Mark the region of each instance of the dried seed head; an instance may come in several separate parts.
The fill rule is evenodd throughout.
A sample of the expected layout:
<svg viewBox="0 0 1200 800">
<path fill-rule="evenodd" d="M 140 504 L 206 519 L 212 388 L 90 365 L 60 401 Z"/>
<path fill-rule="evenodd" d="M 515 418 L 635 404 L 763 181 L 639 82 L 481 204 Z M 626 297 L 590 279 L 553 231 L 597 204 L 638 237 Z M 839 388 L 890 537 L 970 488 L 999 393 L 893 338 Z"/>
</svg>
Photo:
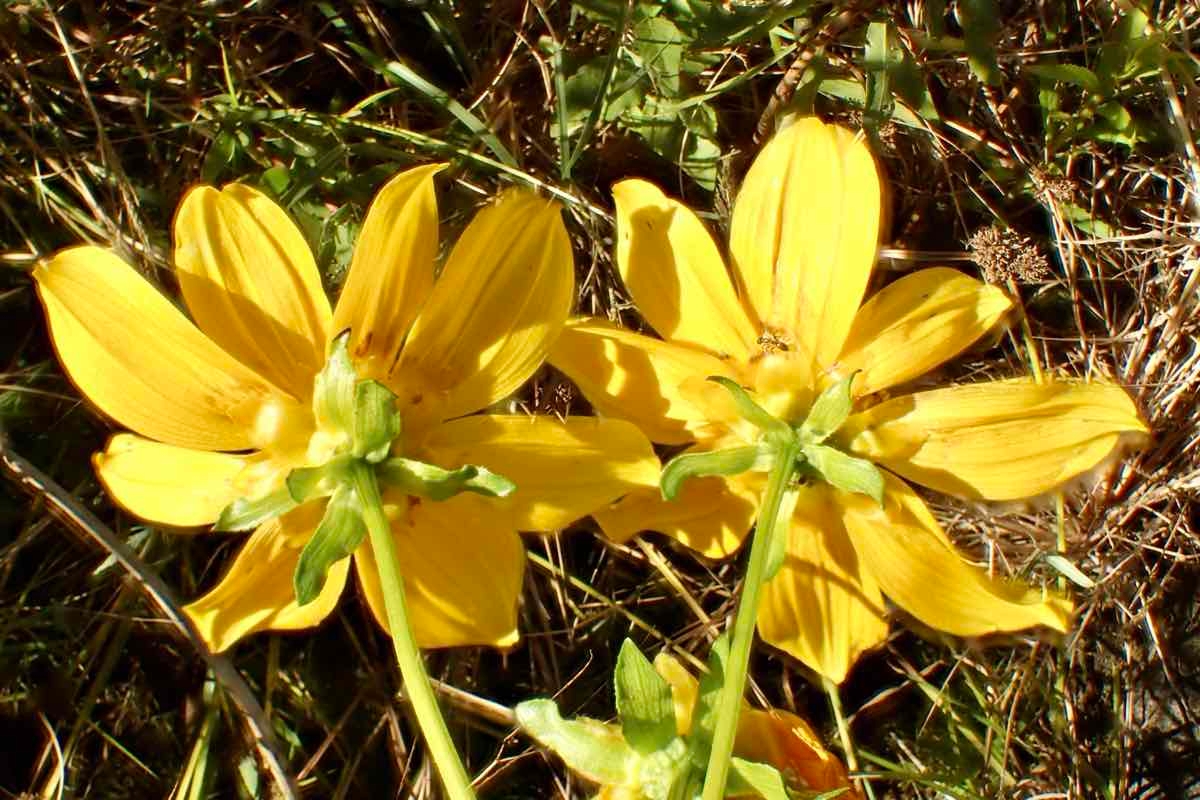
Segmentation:
<svg viewBox="0 0 1200 800">
<path fill-rule="evenodd" d="M 1032 283 L 1048 279 L 1051 273 L 1047 260 L 1029 238 L 1009 229 L 994 226 L 976 231 L 968 240 L 967 245 L 973 260 L 981 267 L 986 281 L 993 284 L 1006 284 L 1010 279 L 1025 283 Z"/>
</svg>

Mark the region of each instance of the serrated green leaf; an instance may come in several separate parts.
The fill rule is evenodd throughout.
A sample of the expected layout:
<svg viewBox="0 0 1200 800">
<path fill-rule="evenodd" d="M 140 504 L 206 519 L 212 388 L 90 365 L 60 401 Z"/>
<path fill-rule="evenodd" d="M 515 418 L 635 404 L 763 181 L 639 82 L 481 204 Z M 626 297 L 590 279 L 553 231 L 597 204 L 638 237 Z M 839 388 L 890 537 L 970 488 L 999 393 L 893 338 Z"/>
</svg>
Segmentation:
<svg viewBox="0 0 1200 800">
<path fill-rule="evenodd" d="M 670 460 L 664 467 L 660 476 L 660 491 L 665 499 L 674 500 L 681 490 L 684 482 L 689 479 L 716 475 L 731 476 L 752 470 L 761 465 L 760 459 L 765 455 L 762 447 L 751 445 L 747 446 L 714 451 L 691 453 L 681 453 Z"/>
<path fill-rule="evenodd" d="M 519 703 L 515 709 L 516 722 L 526 734 L 559 756 L 569 768 L 588 779 L 601 784 L 622 785 L 634 771 L 637 755 L 624 740 L 618 728 L 587 718 L 565 720 L 561 717 L 557 705 L 550 699 L 535 699 Z"/>
<path fill-rule="evenodd" d="M 663 749 L 676 738 L 676 723 L 670 685 L 659 675 L 650 662 L 630 639 L 626 639 L 619 652 L 614 678 L 614 685 L 618 715 L 626 742 L 641 754 L 648 754 Z"/>
<path fill-rule="evenodd" d="M 239 498 L 224 508 L 214 526 L 215 531 L 229 532 L 250 530 L 293 509 L 298 505 L 285 487 L 262 497 L 254 499 Z"/>
<path fill-rule="evenodd" d="M 734 756 L 731 760 L 726 789 L 726 796 L 743 796 L 752 794 L 767 800 L 790 800 L 783 778 L 778 769 L 765 763 L 748 761 Z"/>
<path fill-rule="evenodd" d="M 502 498 L 510 495 L 518 488 L 512 481 L 481 466 L 467 465 L 454 470 L 448 470 L 426 463 L 401 457 L 395 457 L 381 463 L 377 469 L 377 474 L 381 482 L 410 494 L 441 502 L 465 491 L 489 497 Z"/>
<path fill-rule="evenodd" d="M 301 606 L 307 605 L 318 597 L 326 581 L 328 569 L 336 562 L 351 555 L 364 539 L 367 531 L 363 520 L 361 504 L 356 491 L 348 486 L 341 486 L 331 496 L 320 524 L 301 552 L 293 578 L 293 582 L 297 604 Z"/>
<path fill-rule="evenodd" d="M 885 484 L 882 472 L 870 461 L 851 456 L 835 448 L 817 444 L 808 444 L 803 447 L 804 457 L 826 482 L 841 490 L 854 493 L 864 494 L 872 498 L 882 506 Z"/>
<path fill-rule="evenodd" d="M 369 463 L 378 463 L 389 455 L 392 442 L 401 434 L 401 416 L 395 405 L 395 396 L 385 385 L 373 380 L 358 382 L 355 391 L 354 429 L 352 454 L 356 457 L 363 458 Z"/>
<path fill-rule="evenodd" d="M 800 437 L 802 442 L 822 443 L 842 426 L 853 408 L 852 383 L 857 372 L 827 388 L 817 398 L 800 428 Z"/>
<path fill-rule="evenodd" d="M 318 425 L 327 430 L 343 433 L 349 438 L 353 431 L 355 388 L 358 378 L 348 354 L 349 331 L 345 331 L 334 339 L 327 362 L 316 378 L 314 384 L 313 409 Z"/>
</svg>

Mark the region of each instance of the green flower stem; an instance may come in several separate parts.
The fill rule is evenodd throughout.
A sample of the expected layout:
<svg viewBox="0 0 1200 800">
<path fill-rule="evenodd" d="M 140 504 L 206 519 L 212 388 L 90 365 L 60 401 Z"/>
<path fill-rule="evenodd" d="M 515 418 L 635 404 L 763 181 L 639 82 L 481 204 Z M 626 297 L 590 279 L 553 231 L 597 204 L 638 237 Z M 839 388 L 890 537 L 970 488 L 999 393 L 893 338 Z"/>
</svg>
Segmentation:
<svg viewBox="0 0 1200 800">
<path fill-rule="evenodd" d="M 781 446 L 772 466 L 752 541 L 748 565 L 734 619 L 732 640 L 717 712 L 714 734 L 703 789 L 702 800 L 723 800 L 747 676 L 748 663 L 755 632 L 760 591 L 765 580 L 771 547 L 771 538 L 776 532 L 777 520 L 787 486 L 793 475 L 800 449 L 797 441 Z"/>
<path fill-rule="evenodd" d="M 385 514 L 374 470 L 365 462 L 354 467 L 354 483 L 362 504 L 365 521 L 378 570 L 391 635 L 406 694 L 412 706 L 426 743 L 450 800 L 474 800 L 475 796 L 468 776 L 456 750 L 439 708 L 409 623 L 402 577 L 388 519 Z"/>
</svg>

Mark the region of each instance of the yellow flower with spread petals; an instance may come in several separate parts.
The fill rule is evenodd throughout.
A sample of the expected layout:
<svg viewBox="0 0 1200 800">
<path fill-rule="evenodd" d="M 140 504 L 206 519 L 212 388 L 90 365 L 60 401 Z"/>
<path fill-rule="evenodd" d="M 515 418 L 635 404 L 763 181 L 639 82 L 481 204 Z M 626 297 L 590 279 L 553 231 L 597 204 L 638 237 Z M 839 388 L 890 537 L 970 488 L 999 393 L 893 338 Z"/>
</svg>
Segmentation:
<svg viewBox="0 0 1200 800">
<path fill-rule="evenodd" d="M 174 221 L 175 273 L 192 322 L 131 267 L 103 248 L 78 245 L 37 266 L 34 276 L 58 354 L 70 378 L 101 411 L 135 433 L 117 433 L 93 461 L 111 497 L 139 518 L 174 526 L 211 525 L 234 500 L 262 498 L 279 491 L 291 470 L 325 462 L 338 442 L 311 409 L 315 383 L 335 335 L 349 329 L 349 354 L 360 378 L 378 380 L 396 394 L 404 430 L 396 447 L 404 456 L 452 469 L 469 461 L 516 481 L 517 493 L 502 499 L 463 493 L 440 503 L 385 488 L 383 498 L 403 568 L 416 641 L 422 646 L 513 645 L 525 554 L 517 530 L 554 530 L 637 487 L 653 486 L 659 467 L 647 440 L 629 423 L 583 418 L 558 420 L 520 415 L 469 415 L 512 394 L 539 368 L 568 315 L 574 292 L 573 256 L 559 207 L 526 191 L 510 190 L 473 218 L 435 281 L 438 223 L 434 176 L 443 167 L 431 164 L 401 172 L 382 188 L 366 216 L 340 300 L 331 310 L 314 259 L 299 229 L 277 204 L 250 186 L 196 187 L 185 196 Z M 369 607 L 386 629 L 384 602 L 369 540 L 331 567 L 319 597 L 302 607 L 294 600 L 292 579 L 301 551 L 320 521 L 324 503 L 307 503 L 261 525 L 250 536 L 220 583 L 185 609 L 212 649 L 221 651 L 252 632 L 313 627 L 332 612 L 354 561 Z"/>
<path fill-rule="evenodd" d="M 730 233 L 730 272 L 710 234 L 692 211 L 643 180 L 625 180 L 613 187 L 617 213 L 616 262 L 633 300 L 661 339 L 640 335 L 598 320 L 572 319 L 551 352 L 551 363 L 566 373 L 600 412 L 634 421 L 654 441 L 702 453 L 742 444 L 757 433 L 736 414 L 727 391 L 705 378 L 717 375 L 750 387 L 764 409 L 795 426 L 801 424 L 820 392 L 853 375 L 854 412 L 827 442 L 854 457 L 869 459 L 884 470 L 884 503 L 814 480 L 800 490 L 780 570 L 764 587 L 757 623 L 760 635 L 827 678 L 840 683 L 860 653 L 883 642 L 888 630 L 884 597 L 934 628 L 965 637 L 1042 625 L 1065 631 L 1072 607 L 1066 599 L 1023 586 L 1000 582 L 963 560 L 908 481 L 962 497 L 1004 501 L 1041 495 L 1096 467 L 1114 451 L 1123 436 L 1147 431 L 1130 398 L 1121 387 L 1099 382 L 1007 380 L 933 389 L 886 399 L 884 393 L 931 370 L 965 349 L 1001 320 L 1012 304 L 1002 291 L 948 268 L 925 269 L 900 278 L 863 303 L 879 235 L 881 187 L 875 162 L 860 136 L 806 117 L 777 134 L 756 158 L 736 199 Z M 750 472 L 730 478 L 710 477 L 688 480 L 674 503 L 649 490 L 635 492 L 595 516 L 607 535 L 620 542 L 645 529 L 659 530 L 710 558 L 735 552 L 753 524 L 765 476 Z"/>
</svg>

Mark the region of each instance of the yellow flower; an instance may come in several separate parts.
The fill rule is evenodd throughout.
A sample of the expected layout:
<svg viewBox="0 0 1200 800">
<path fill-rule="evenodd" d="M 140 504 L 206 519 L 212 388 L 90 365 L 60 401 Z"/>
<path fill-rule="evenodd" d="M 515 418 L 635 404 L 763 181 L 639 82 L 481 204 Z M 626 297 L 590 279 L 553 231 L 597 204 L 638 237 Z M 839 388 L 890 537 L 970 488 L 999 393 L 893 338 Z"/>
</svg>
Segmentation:
<svg viewBox="0 0 1200 800">
<path fill-rule="evenodd" d="M 1004 501 L 1044 494 L 1102 463 L 1125 434 L 1147 431 L 1127 393 L 1103 382 L 1009 380 L 948 387 L 885 399 L 884 393 L 948 361 L 994 326 L 1011 307 L 1004 293 L 954 270 L 934 267 L 901 277 L 861 305 L 877 249 L 882 189 L 875 164 L 864 142 L 849 131 L 808 117 L 795 123 L 769 141 L 750 169 L 734 206 L 729 247 L 732 279 L 710 234 L 692 211 L 643 180 L 628 180 L 615 185 L 618 268 L 640 311 L 662 339 L 639 335 L 597 320 L 572 319 L 552 350 L 550 361 L 573 379 L 600 412 L 634 421 L 654 441 L 704 452 L 742 444 L 757 433 L 736 415 L 727 392 L 705 378 L 720 375 L 752 388 L 756 400 L 773 414 L 798 426 L 821 391 L 852 374 L 856 410 L 827 443 L 884 468 L 884 503 L 814 481 L 800 491 L 780 572 L 764 586 L 758 621 L 759 634 L 829 679 L 841 682 L 860 653 L 883 642 L 888 629 L 884 596 L 926 624 L 955 635 L 972 636 L 1042 625 L 1065 631 L 1070 621 L 1070 602 L 1024 586 L 1000 583 L 961 558 L 925 505 L 903 479 L 962 497 Z M 643 529 L 658 530 L 711 558 L 736 551 L 752 525 L 764 482 L 761 472 L 689 480 L 674 503 L 649 490 L 632 493 L 596 517 L 607 536 L 622 542 Z"/>
<path fill-rule="evenodd" d="M 401 172 L 380 191 L 367 214 L 339 303 L 331 310 L 312 254 L 296 224 L 271 200 L 248 185 L 200 186 L 187 193 L 174 219 L 175 275 L 194 324 L 119 257 L 94 246 L 79 246 L 58 253 L 33 272 L 57 351 L 70 378 L 101 411 L 136 433 L 118 433 L 94 459 L 99 476 L 116 502 L 143 519 L 174 526 L 208 526 L 237 498 L 261 498 L 279 489 L 291 469 L 324 463 L 338 442 L 313 416 L 313 385 L 335 334 L 350 329 L 349 349 L 359 377 L 380 380 L 395 393 L 403 421 L 400 454 L 449 469 L 471 462 L 516 481 L 518 492 L 501 500 L 466 493 L 440 503 L 385 490 L 417 641 L 422 646 L 513 645 L 525 554 L 517 530 L 554 530 L 658 476 L 658 464 L 646 439 L 630 423 L 583 418 L 558 420 L 520 415 L 468 415 L 507 397 L 537 371 L 568 316 L 574 290 L 572 253 L 557 204 L 512 189 L 478 214 L 460 237 L 435 283 L 438 222 L 434 177 L 442 166 L 431 164 Z M 346 583 L 351 558 L 335 563 L 317 600 L 298 607 L 291 578 L 302 549 L 322 517 L 322 503 L 309 503 L 262 525 L 251 535 L 218 585 L 186 609 L 210 647 L 221 651 L 252 631 L 300 629 L 316 625 L 332 611 Z M 369 606 L 386 629 L 386 615 L 370 544 L 364 541 L 352 557 Z"/>
</svg>

